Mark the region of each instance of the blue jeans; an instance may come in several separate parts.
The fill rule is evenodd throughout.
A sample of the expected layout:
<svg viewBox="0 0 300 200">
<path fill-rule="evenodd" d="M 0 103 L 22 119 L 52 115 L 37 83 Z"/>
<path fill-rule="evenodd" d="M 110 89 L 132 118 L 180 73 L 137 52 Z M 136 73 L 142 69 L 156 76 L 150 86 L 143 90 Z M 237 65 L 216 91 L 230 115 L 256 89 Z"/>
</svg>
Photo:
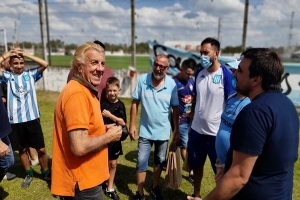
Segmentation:
<svg viewBox="0 0 300 200">
<path fill-rule="evenodd" d="M 163 167 L 164 162 L 166 159 L 166 155 L 168 144 L 168 140 L 164 141 L 153 140 L 149 140 L 141 137 L 139 137 L 138 142 L 138 152 L 137 167 L 136 165 L 137 172 L 144 172 L 148 170 L 148 162 L 152 146 L 153 146 L 154 143 L 154 165 L 156 166 Z"/>
<path fill-rule="evenodd" d="M 7 172 L 10 166 L 11 167 L 14 163 L 14 157 L 12 148 L 8 136 L 5 137 L 0 139 L 7 145 L 8 145 L 9 149 L 10 149 L 10 153 L 9 154 L 5 156 L 0 158 L 0 179 L 1 181 Z"/>
<path fill-rule="evenodd" d="M 183 148 L 187 148 L 188 137 L 189 125 L 190 124 L 179 124 L 180 142 L 179 140 L 178 147 Z"/>
</svg>

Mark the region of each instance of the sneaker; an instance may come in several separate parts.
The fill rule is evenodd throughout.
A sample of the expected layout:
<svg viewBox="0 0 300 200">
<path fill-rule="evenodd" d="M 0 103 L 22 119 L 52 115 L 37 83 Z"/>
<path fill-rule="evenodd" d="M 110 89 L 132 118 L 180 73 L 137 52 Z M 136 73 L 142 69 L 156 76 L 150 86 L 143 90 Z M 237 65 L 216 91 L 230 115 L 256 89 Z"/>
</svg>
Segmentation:
<svg viewBox="0 0 300 200">
<path fill-rule="evenodd" d="M 167 168 L 167 161 L 164 161 L 162 164 L 162 168 L 165 172 Z"/>
<path fill-rule="evenodd" d="M 12 180 L 17 177 L 16 176 L 16 175 L 12 173 L 8 172 L 7 172 L 3 178 L 5 180 Z"/>
<path fill-rule="evenodd" d="M 193 186 L 194 184 L 194 176 L 193 175 L 189 175 L 188 180 Z"/>
<path fill-rule="evenodd" d="M 114 189 L 109 190 L 111 191 L 104 190 L 104 194 L 108 197 L 114 200 L 119 200 L 119 197 Z"/>
<path fill-rule="evenodd" d="M 164 199 L 163 196 L 162 197 L 158 184 L 156 187 L 151 189 L 151 194 L 154 196 L 155 200 L 163 200 Z"/>
<path fill-rule="evenodd" d="M 136 194 L 134 196 L 134 200 L 145 200 L 145 199 L 144 195 L 140 195 L 138 191 L 136 191 Z"/>
<path fill-rule="evenodd" d="M 26 188 L 30 186 L 30 182 L 31 183 L 33 178 L 31 176 L 27 175 L 26 176 L 21 185 L 22 188 Z"/>
<path fill-rule="evenodd" d="M 51 181 L 51 172 L 48 172 L 50 173 L 46 176 L 43 176 L 43 179 L 46 181 Z"/>
<path fill-rule="evenodd" d="M 38 156 L 36 159 L 32 160 L 30 160 L 31 166 L 35 166 L 39 164 Z"/>
</svg>

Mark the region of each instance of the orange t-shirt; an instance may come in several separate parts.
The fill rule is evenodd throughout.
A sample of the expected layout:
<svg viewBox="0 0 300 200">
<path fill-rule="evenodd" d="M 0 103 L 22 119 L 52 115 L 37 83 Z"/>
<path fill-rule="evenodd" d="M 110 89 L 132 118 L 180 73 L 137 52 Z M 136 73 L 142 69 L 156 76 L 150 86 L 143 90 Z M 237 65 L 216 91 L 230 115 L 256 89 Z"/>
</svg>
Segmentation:
<svg viewBox="0 0 300 200">
<path fill-rule="evenodd" d="M 102 116 L 100 110 L 100 103 L 96 96 L 86 87 L 80 83 L 72 79 L 66 86 L 60 94 L 56 104 L 54 115 L 53 141 L 52 156 L 52 174 L 51 193 L 60 196 L 74 196 L 74 188 L 77 181 L 80 190 L 83 190 L 94 187 L 102 183 L 109 178 L 108 159 L 108 151 L 106 147 L 99 151 L 82 156 L 76 156 L 71 152 L 69 139 L 68 136 L 68 131 L 81 128 L 83 129 L 87 129 L 90 137 L 98 136 L 103 134 L 106 132 Z"/>
</svg>

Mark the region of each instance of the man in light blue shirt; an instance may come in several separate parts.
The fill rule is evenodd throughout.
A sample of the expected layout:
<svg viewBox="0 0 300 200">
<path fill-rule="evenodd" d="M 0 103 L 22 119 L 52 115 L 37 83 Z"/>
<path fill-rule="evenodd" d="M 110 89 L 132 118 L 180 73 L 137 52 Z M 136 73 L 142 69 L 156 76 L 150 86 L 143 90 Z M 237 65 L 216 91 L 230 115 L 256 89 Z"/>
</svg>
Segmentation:
<svg viewBox="0 0 300 200">
<path fill-rule="evenodd" d="M 153 143 L 155 147 L 154 154 L 154 175 L 153 184 L 151 190 L 151 194 L 157 199 L 163 199 L 159 189 L 158 183 L 162 170 L 162 166 L 165 160 L 168 143 L 170 137 L 171 127 L 170 123 L 171 115 L 171 110 L 173 113 L 174 131 L 173 142 L 178 142 L 179 138 L 178 125 L 179 121 L 178 106 L 179 105 L 177 89 L 176 85 L 173 79 L 167 76 L 166 73 L 169 67 L 168 58 L 164 55 L 158 55 L 155 60 L 152 72 L 145 74 L 141 76 L 132 95 L 133 100 L 132 101 L 130 116 L 130 139 L 135 141 L 137 133 L 135 123 L 139 104 L 141 101 L 141 110 L 138 145 L 138 156 L 136 169 L 138 190 L 133 198 L 136 200 L 144 200 L 143 188 L 146 177 L 146 172 L 148 168 L 148 161 Z"/>
</svg>

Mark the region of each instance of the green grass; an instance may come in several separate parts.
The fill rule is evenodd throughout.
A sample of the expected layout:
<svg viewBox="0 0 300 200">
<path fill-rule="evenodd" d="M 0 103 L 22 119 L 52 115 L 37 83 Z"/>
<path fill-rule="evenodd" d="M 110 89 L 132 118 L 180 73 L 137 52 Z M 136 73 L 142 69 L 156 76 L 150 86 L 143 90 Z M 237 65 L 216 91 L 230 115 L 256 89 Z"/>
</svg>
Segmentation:
<svg viewBox="0 0 300 200">
<path fill-rule="evenodd" d="M 120 69 L 124 68 L 127 69 L 131 64 L 131 56 L 105 56 L 106 61 L 106 65 L 110 67 L 112 69 Z M 68 67 L 70 66 L 70 62 L 72 58 L 71 54 L 67 56 L 51 56 L 52 66 L 59 66 Z M 136 62 L 137 70 L 140 71 L 149 71 L 150 69 L 150 57 L 148 56 L 137 56 L 136 58 Z"/>
<path fill-rule="evenodd" d="M 49 185 L 44 181 L 41 178 L 39 166 L 33 168 L 35 172 L 33 181 L 28 189 L 22 189 L 20 185 L 25 175 L 23 168 L 16 153 L 16 161 L 14 166 L 10 170 L 10 172 L 17 174 L 17 178 L 11 181 L 4 180 L 1 184 L 2 189 L 0 191 L 2 194 L 3 199 L 10 200 L 38 200 L 42 199 L 46 200 L 55 199 L 59 199 L 52 196 L 49 189 Z M 124 155 L 119 157 L 117 172 L 115 180 L 115 187 L 119 195 L 121 200 L 131 199 L 137 189 L 135 171 L 137 152 L 137 141 L 130 142 L 129 138 L 123 142 L 123 151 Z M 44 92 L 38 91 L 37 93 L 41 115 L 41 121 L 47 150 L 51 157 L 52 139 L 53 113 L 56 100 L 59 94 L 54 92 Z M 160 180 L 160 184 L 162 187 L 162 192 L 166 200 L 181 200 L 186 199 L 186 194 L 192 194 L 193 188 L 191 184 L 187 181 L 188 175 L 185 171 L 183 174 L 182 183 L 179 190 L 172 190 L 163 187 L 164 182 L 165 172 L 163 172 Z M 205 170 L 201 192 L 203 196 L 213 189 L 215 185 L 211 168 L 208 161 L 205 165 Z M 293 199 L 300 199 L 300 163 L 298 160 L 295 166 Z M 151 154 L 145 187 L 145 191 L 146 199 L 154 199 L 149 195 L 153 173 L 153 169 L 152 154 Z M 131 99 L 121 99 L 125 104 L 127 111 L 128 122 L 129 120 L 129 111 L 131 103 Z M 139 117 L 138 116 L 137 122 L 138 124 Z M 110 198 L 105 197 L 105 200 Z M 300 153 L 300 148 L 298 152 Z"/>
</svg>

